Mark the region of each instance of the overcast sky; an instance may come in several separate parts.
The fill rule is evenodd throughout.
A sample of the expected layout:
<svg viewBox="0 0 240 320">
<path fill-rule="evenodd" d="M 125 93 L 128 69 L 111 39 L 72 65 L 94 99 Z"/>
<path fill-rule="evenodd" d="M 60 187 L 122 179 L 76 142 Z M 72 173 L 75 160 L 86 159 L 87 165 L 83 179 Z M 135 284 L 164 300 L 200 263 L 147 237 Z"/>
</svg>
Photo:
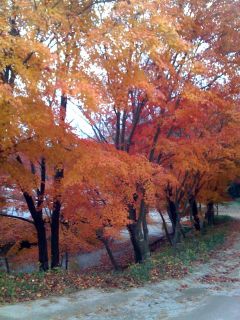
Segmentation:
<svg viewBox="0 0 240 320">
<path fill-rule="evenodd" d="M 81 112 L 78 108 L 77 106 L 70 102 L 69 101 L 67 108 L 67 112 L 66 119 L 69 124 L 74 128 L 74 132 L 78 134 L 78 135 L 82 137 L 86 137 L 88 135 L 93 135 L 93 132 L 90 125 L 88 124 L 86 120 L 83 116 Z"/>
</svg>

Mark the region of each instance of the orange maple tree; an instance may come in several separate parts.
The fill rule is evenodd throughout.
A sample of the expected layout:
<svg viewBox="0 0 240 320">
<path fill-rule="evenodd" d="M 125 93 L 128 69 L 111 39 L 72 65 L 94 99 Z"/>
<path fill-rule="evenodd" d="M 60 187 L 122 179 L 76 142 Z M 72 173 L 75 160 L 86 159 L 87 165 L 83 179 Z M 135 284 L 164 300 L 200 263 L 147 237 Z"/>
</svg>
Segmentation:
<svg viewBox="0 0 240 320">
<path fill-rule="evenodd" d="M 181 218 L 189 211 L 192 225 L 199 231 L 203 226 L 203 220 L 198 211 L 197 201 L 207 205 L 207 219 L 212 223 L 212 208 L 214 203 L 226 198 L 226 189 L 231 180 L 239 175 L 239 42 L 239 21 L 236 1 L 175 0 L 171 1 L 106 1 L 112 3 L 105 6 L 104 1 L 64 1 L 52 2 L 20 0 L 16 3 L 4 0 L 0 9 L 0 173 L 5 195 L 10 190 L 17 195 L 13 205 L 21 210 L 16 211 L 16 218 L 2 224 L 7 230 L 5 242 L 14 234 L 17 218 L 21 224 L 27 221 L 34 225 L 38 245 L 40 269 L 47 270 L 49 263 L 48 251 L 51 247 L 51 268 L 59 266 L 60 252 L 77 252 L 79 245 L 87 248 L 99 240 L 104 244 L 115 267 L 118 267 L 109 247 L 109 237 L 119 232 L 124 226 L 128 228 L 134 250 L 136 262 L 142 262 L 150 256 L 147 222 L 148 213 L 152 208 L 168 212 L 172 224 L 173 234 L 172 240 L 175 245 L 183 233 Z M 73 104 L 77 105 L 93 129 L 93 136 L 81 139 L 74 133 L 66 118 L 69 109 Z M 12 216 L 8 210 L 9 204 L 5 203 L 4 221 Z"/>
</svg>

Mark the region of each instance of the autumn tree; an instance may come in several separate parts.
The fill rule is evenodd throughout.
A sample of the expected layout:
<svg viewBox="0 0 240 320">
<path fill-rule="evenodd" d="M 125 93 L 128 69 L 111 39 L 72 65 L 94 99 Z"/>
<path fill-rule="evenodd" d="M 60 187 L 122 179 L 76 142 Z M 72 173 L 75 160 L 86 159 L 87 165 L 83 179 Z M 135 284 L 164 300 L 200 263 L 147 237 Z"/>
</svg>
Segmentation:
<svg viewBox="0 0 240 320">
<path fill-rule="evenodd" d="M 239 70 L 238 55 L 239 48 L 236 41 L 239 26 L 237 16 L 236 2 L 225 3 L 186 1 L 168 1 L 159 3 L 138 5 L 134 1 L 128 8 L 126 4 L 119 6 L 126 8 L 127 15 L 119 18 L 116 11 L 112 15 L 118 22 L 116 29 L 109 33 L 110 43 L 106 39 L 95 51 L 93 56 L 103 71 L 101 75 L 107 90 L 108 104 L 103 104 L 100 114 L 87 116 L 98 140 L 115 144 L 116 148 L 125 150 L 131 153 L 140 153 L 146 155 L 150 161 L 157 163 L 173 173 L 179 181 L 177 188 L 167 185 L 166 201 L 171 209 L 175 226 L 179 219 L 178 206 L 190 205 L 195 227 L 199 229 L 199 220 L 196 210 L 196 197 L 208 180 L 203 181 L 203 176 L 209 177 L 207 173 L 210 169 L 203 146 L 216 141 L 216 135 L 222 138 L 218 148 L 223 149 L 228 137 L 224 135 L 225 130 L 236 117 L 236 106 L 238 87 Z M 135 25 L 140 25 L 141 41 L 135 41 Z M 116 46 L 122 41 L 122 51 Z M 142 8 L 148 14 L 141 16 Z M 123 38 L 120 30 L 125 30 Z M 159 42 L 154 47 L 154 40 Z M 157 18 L 154 13 L 159 13 Z M 180 35 L 181 41 L 177 40 Z M 220 160 L 218 166 L 222 165 Z"/>
<path fill-rule="evenodd" d="M 88 63 L 88 68 L 91 68 L 93 62 L 102 72 L 92 72 L 92 77 L 103 83 L 105 90 L 103 103 L 100 106 L 100 112 L 96 113 L 90 114 L 80 107 L 85 116 L 89 120 L 97 140 L 115 145 L 116 149 L 125 151 L 129 153 L 133 153 L 134 143 L 134 139 L 138 126 L 151 119 L 151 112 L 154 106 L 153 101 L 163 97 L 161 91 L 156 90 L 149 74 L 145 71 L 151 62 L 151 56 L 157 56 L 161 51 L 165 52 L 168 47 L 185 50 L 187 46 L 185 42 L 180 39 L 177 33 L 175 25 L 167 14 L 160 14 L 158 3 L 140 2 L 134 1 L 130 3 L 120 3 L 116 5 L 109 15 L 108 19 L 102 23 L 102 28 L 106 30 L 104 36 L 95 48 L 90 47 L 86 49 L 92 59 Z M 148 210 L 142 202 L 142 213 L 137 215 L 141 220 L 135 225 L 135 208 L 129 207 L 129 215 L 133 222 L 128 227 L 135 252 L 138 251 L 138 257 L 137 261 L 143 261 L 149 254 L 147 231 L 146 215 Z M 148 137 L 149 141 L 152 145 L 152 151 L 146 152 L 146 156 L 152 160 L 157 137 Z M 111 28 L 109 27 L 110 23 L 110 18 L 113 22 Z M 134 199 L 134 192 L 132 196 Z"/>
<path fill-rule="evenodd" d="M 115 268 L 118 268 L 117 264 L 112 255 L 108 243 L 109 237 L 113 235 L 117 236 L 124 227 L 133 225 L 132 217 L 129 217 L 129 206 L 134 212 L 134 225 L 136 226 L 139 221 L 138 215 L 145 214 L 143 210 L 143 201 L 147 206 L 155 207 L 155 187 L 154 182 L 160 175 L 163 182 L 164 180 L 164 175 L 160 168 L 152 167 L 150 163 L 144 158 L 135 156 L 131 156 L 124 152 L 118 151 L 112 146 L 104 146 L 88 141 L 82 141 L 79 146 L 79 151 L 72 167 L 68 171 L 66 178 L 66 189 L 64 192 L 64 218 L 71 224 L 76 222 L 80 226 L 79 237 L 87 242 L 94 238 L 102 241 L 106 248 Z M 135 259 L 141 259 L 138 255 Z"/>
<path fill-rule="evenodd" d="M 1 32 L 1 84 L 1 152 L 2 172 L 12 178 L 13 183 L 17 183 L 22 191 L 38 233 L 40 268 L 44 270 L 48 269 L 48 259 L 46 235 L 43 210 L 46 191 L 47 169 L 55 178 L 55 191 L 52 215 L 52 267 L 58 266 L 59 261 L 58 244 L 59 220 L 61 204 L 59 190 L 61 180 L 63 176 L 63 159 L 57 156 L 65 152 L 65 138 L 67 134 L 65 126 L 61 125 L 65 118 L 67 101 L 67 94 L 75 96 L 81 94 L 86 98 L 86 92 L 90 90 L 85 78 L 85 88 L 79 88 L 79 79 L 80 73 L 78 57 L 84 34 L 90 31 L 90 24 L 94 15 L 94 3 L 85 4 L 77 1 L 53 3 L 24 1 L 14 2 L 4 1 L 1 7 L 1 18 L 0 22 Z M 55 173 L 51 170 L 55 166 Z"/>
</svg>

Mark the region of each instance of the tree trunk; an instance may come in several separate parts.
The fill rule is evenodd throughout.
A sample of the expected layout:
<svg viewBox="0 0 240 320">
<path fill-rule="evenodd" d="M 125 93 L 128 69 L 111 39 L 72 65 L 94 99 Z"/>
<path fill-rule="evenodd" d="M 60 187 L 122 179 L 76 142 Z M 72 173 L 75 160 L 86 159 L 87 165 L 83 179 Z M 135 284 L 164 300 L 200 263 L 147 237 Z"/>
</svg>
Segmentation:
<svg viewBox="0 0 240 320">
<path fill-rule="evenodd" d="M 148 241 L 144 238 L 144 234 L 142 230 L 142 225 L 137 225 L 135 229 L 135 236 L 137 243 L 138 246 L 140 250 L 141 260 L 139 262 L 141 263 L 148 259 L 150 256 L 150 250 Z"/>
<path fill-rule="evenodd" d="M 147 217 L 148 209 L 146 205 L 144 200 L 142 198 L 140 206 L 140 210 L 136 227 L 136 238 L 138 242 L 141 251 L 142 261 L 140 262 L 143 262 L 150 257 L 149 239 L 148 235 L 148 231 L 146 217 Z"/>
<path fill-rule="evenodd" d="M 194 226 L 197 231 L 200 231 L 201 229 L 199 216 L 198 218 L 198 211 L 197 204 L 196 200 L 194 196 L 190 196 L 189 199 L 189 203 L 192 217 L 193 217 L 194 222 Z"/>
<path fill-rule="evenodd" d="M 136 237 L 136 231 L 135 231 L 137 223 L 136 212 L 136 210 L 132 204 L 129 204 L 128 207 L 129 218 L 132 222 L 132 223 L 127 225 L 128 233 L 129 231 L 130 238 L 132 245 L 134 253 L 135 261 L 137 263 L 141 261 L 141 253 Z M 134 200 L 136 200 L 135 197 Z"/>
<path fill-rule="evenodd" d="M 61 193 L 60 189 L 61 181 L 64 177 L 64 173 L 63 164 L 59 162 L 59 167 L 56 168 L 55 173 L 54 179 L 56 195 L 54 199 L 53 206 L 53 210 L 51 220 L 51 269 L 58 267 L 59 267 L 60 263 L 59 246 L 59 222 L 61 206 Z M 62 94 L 61 98 L 60 111 L 60 124 L 63 125 L 66 117 L 67 103 L 68 100 L 66 95 Z M 61 143 L 60 140 L 59 143 Z"/>
<path fill-rule="evenodd" d="M 39 265 L 39 269 L 40 271 L 44 271 L 48 270 L 49 267 L 48 262 L 48 251 L 47 242 L 46 231 L 44 223 L 41 209 L 37 211 L 32 197 L 27 192 L 23 192 L 24 197 L 26 201 L 29 211 L 30 212 L 33 219 L 35 228 L 36 228 L 37 234 L 38 245 Z"/>
<path fill-rule="evenodd" d="M 5 262 L 6 270 L 8 274 L 10 273 L 10 269 L 8 259 L 5 255 L 4 261 L 5 259 Z"/>
<path fill-rule="evenodd" d="M 173 239 L 173 246 L 176 247 L 177 243 L 179 243 L 181 239 L 181 230 L 180 223 L 181 222 L 177 221 L 175 229 L 175 231 Z"/>
<path fill-rule="evenodd" d="M 65 257 L 65 270 L 68 270 L 69 259 L 69 255 L 67 251 L 66 250 Z"/>
<path fill-rule="evenodd" d="M 130 235 L 130 239 L 133 247 L 135 259 L 136 264 L 137 263 L 141 263 L 143 262 L 150 257 L 150 251 L 149 244 L 148 240 L 144 237 L 144 234 L 142 230 L 142 224 L 134 223 L 127 225 L 127 228 Z"/>
<path fill-rule="evenodd" d="M 175 209 L 175 215 L 176 223 L 174 232 L 173 241 L 173 246 L 176 247 L 177 243 L 179 243 L 181 240 L 181 234 L 185 239 L 185 234 L 182 228 L 180 220 L 180 216 L 178 207 L 178 203 L 174 203 Z"/>
<path fill-rule="evenodd" d="M 54 205 L 51 222 L 51 267 L 52 269 L 58 267 L 59 267 L 60 263 L 59 262 L 59 218 L 60 214 L 61 204 L 59 200 L 54 201 Z"/>
<path fill-rule="evenodd" d="M 38 247 L 39 261 L 39 270 L 42 271 L 47 271 L 49 267 L 48 262 L 48 252 L 47 243 L 46 232 L 44 224 L 44 222 L 41 216 L 39 216 L 35 222 L 35 226 L 37 231 Z"/>
<path fill-rule="evenodd" d="M 172 242 L 171 237 L 168 231 L 167 225 L 163 215 L 161 211 L 158 211 L 162 220 L 163 224 L 164 232 L 165 230 L 166 237 L 171 246 L 172 246 Z"/>
<path fill-rule="evenodd" d="M 146 210 L 145 214 L 142 221 L 142 227 L 143 231 L 144 239 L 148 244 L 149 242 L 149 235 L 147 223 L 147 218 L 146 220 L 147 216 L 147 208 L 145 208 Z"/>
<path fill-rule="evenodd" d="M 176 206 L 174 202 L 168 198 L 167 199 L 167 210 L 172 226 L 172 230 L 173 236 L 175 235 L 175 231 L 177 223 L 177 213 Z"/>
<path fill-rule="evenodd" d="M 117 263 L 117 262 L 114 257 L 109 245 L 108 238 L 107 240 L 104 236 L 104 232 L 103 229 L 98 229 L 96 232 L 97 239 L 103 243 L 107 252 L 111 262 L 115 270 L 118 271 L 120 270 L 120 268 Z"/>
<path fill-rule="evenodd" d="M 137 220 L 136 217 L 136 212 L 135 208 L 132 207 L 134 206 L 129 206 L 129 219 L 134 221 L 134 222 L 128 225 L 127 228 L 129 232 L 130 236 L 130 239 L 133 247 L 135 259 L 136 264 L 137 263 L 141 263 L 145 261 L 146 259 L 150 257 L 150 252 L 148 234 L 147 222 L 146 221 L 147 209 L 144 200 L 141 201 L 139 216 Z"/>
<path fill-rule="evenodd" d="M 116 126 L 116 132 L 115 141 L 115 145 L 116 149 L 120 149 L 120 145 L 119 147 L 120 143 L 120 117 L 121 115 L 119 111 L 116 111 L 116 121 L 117 119 Z"/>
<path fill-rule="evenodd" d="M 142 261 L 142 257 L 140 248 L 138 242 L 136 238 L 136 223 L 132 223 L 127 225 L 127 228 L 129 232 L 130 238 L 134 252 L 135 261 L 136 263 L 140 263 Z"/>
<path fill-rule="evenodd" d="M 209 201 L 207 205 L 207 211 L 205 215 L 205 217 L 207 220 L 209 226 L 210 226 L 214 224 L 214 205 L 213 201 Z"/>
<path fill-rule="evenodd" d="M 114 268 L 114 270 L 119 271 L 121 269 L 118 265 L 118 264 L 113 255 L 112 250 L 111 250 L 107 239 L 103 238 L 99 239 L 102 241 L 105 247 L 111 262 Z"/>
</svg>

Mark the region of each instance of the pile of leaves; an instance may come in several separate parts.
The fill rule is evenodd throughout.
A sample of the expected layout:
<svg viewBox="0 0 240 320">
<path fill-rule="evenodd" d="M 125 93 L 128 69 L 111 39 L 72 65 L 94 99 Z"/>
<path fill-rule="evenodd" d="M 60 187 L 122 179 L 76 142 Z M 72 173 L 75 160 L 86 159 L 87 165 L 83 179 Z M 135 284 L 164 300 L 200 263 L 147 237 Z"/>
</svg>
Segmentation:
<svg viewBox="0 0 240 320">
<path fill-rule="evenodd" d="M 118 275 L 113 275 L 110 273 L 104 273 L 98 274 L 94 273 L 84 274 L 68 271 L 63 271 L 60 269 L 56 269 L 56 270 L 43 273 L 43 272 L 15 274 L 10 275 L 5 273 L 0 273 L 0 303 L 8 303 L 20 301 L 26 301 L 49 296 L 67 294 L 79 290 L 86 289 L 91 287 L 104 288 L 119 287 L 118 280 L 117 281 Z M 128 283 L 127 278 L 124 283 Z"/>
</svg>

